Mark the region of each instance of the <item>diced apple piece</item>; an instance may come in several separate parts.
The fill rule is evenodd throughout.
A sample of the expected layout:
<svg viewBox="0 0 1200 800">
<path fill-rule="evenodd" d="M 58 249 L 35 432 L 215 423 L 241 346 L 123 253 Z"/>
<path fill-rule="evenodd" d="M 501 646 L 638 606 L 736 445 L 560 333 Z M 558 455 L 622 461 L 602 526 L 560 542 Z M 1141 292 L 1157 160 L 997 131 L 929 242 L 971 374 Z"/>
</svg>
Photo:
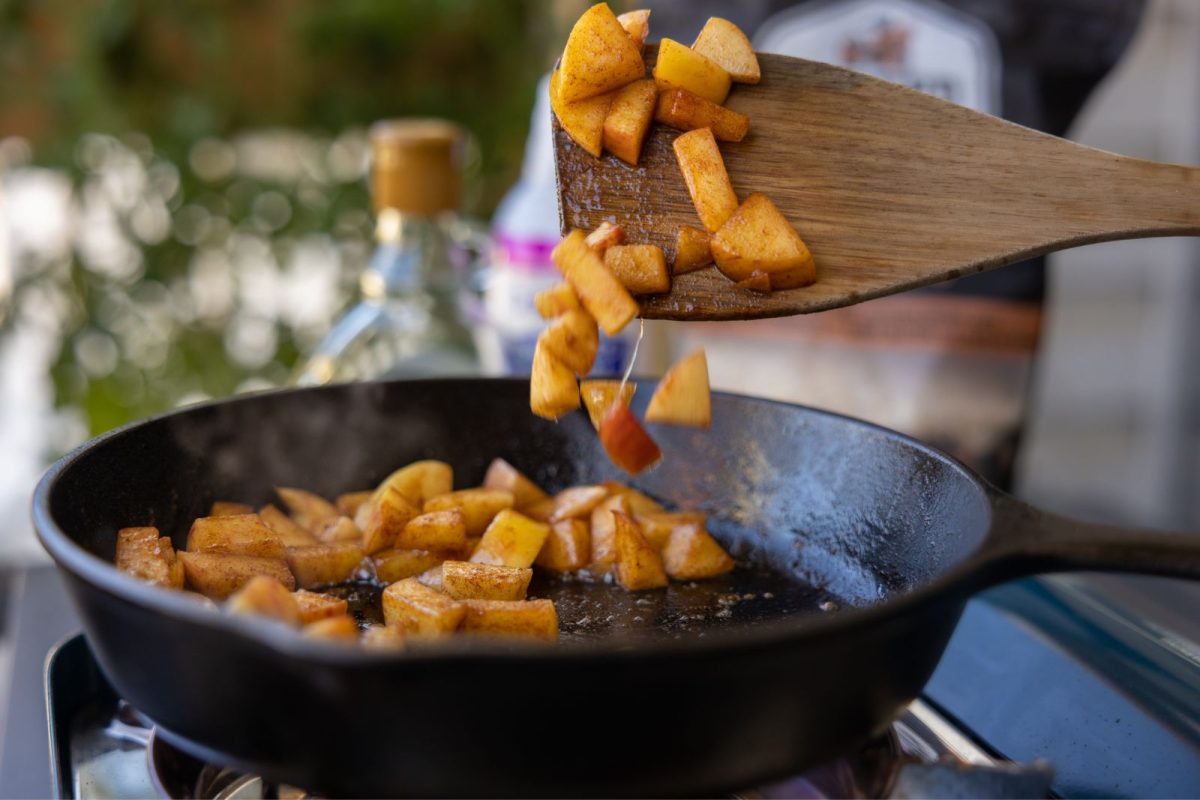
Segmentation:
<svg viewBox="0 0 1200 800">
<path fill-rule="evenodd" d="M 653 512 L 649 513 L 635 514 L 635 519 L 647 540 L 657 551 L 661 551 L 665 545 L 672 531 L 678 527 L 688 525 L 698 527 L 703 527 L 705 523 L 705 514 L 697 512 Z"/>
<path fill-rule="evenodd" d="M 614 512 L 628 513 L 629 509 L 628 501 L 621 495 L 612 495 L 596 507 L 591 514 L 590 547 L 589 570 L 599 573 L 609 572 L 616 560 L 615 530 L 616 526 Z"/>
<path fill-rule="evenodd" d="M 415 546 L 396 542 L 409 523 L 421 513 L 421 509 L 409 500 L 392 486 L 385 486 L 383 493 L 376 499 L 368 501 L 369 513 L 366 524 L 362 531 L 363 550 L 368 555 L 393 547 L 410 548 Z"/>
<path fill-rule="evenodd" d="M 364 558 L 363 549 L 358 545 L 350 543 L 337 543 L 287 549 L 287 564 L 300 588 L 310 588 L 316 586 L 339 583 L 346 580 L 352 575 Z"/>
<path fill-rule="evenodd" d="M 580 385 L 580 393 L 592 423 L 597 430 L 603 417 L 616 399 L 619 393 L 621 402 L 628 407 L 636 390 L 636 384 L 632 382 L 625 382 L 623 386 L 620 380 L 599 379 L 582 381 Z"/>
<path fill-rule="evenodd" d="M 250 506 L 242 503 L 223 501 L 214 501 L 211 506 L 209 516 L 211 517 L 253 514 L 255 510 Z"/>
<path fill-rule="evenodd" d="M 555 640 L 558 635 L 558 619 L 556 609 L 552 601 L 547 599 L 525 601 L 471 600 L 461 601 L 466 610 L 461 625 L 461 631 L 483 634 L 523 636 L 542 640 Z"/>
<path fill-rule="evenodd" d="M 514 508 L 520 511 L 536 503 L 546 499 L 550 496 L 530 479 L 508 462 L 501 458 L 495 458 L 490 464 L 483 481 L 483 488 L 511 491 L 514 498 Z"/>
<path fill-rule="evenodd" d="M 300 489 L 281 487 L 275 490 L 288 509 L 293 520 L 299 525 L 315 535 L 319 536 L 322 529 L 342 516 L 335 506 L 316 494 Z"/>
<path fill-rule="evenodd" d="M 554 513 L 556 507 L 554 498 L 548 498 L 533 504 L 522 510 L 525 515 L 538 521 L 549 523 Z"/>
<path fill-rule="evenodd" d="M 602 221 L 598 227 L 586 236 L 586 244 L 601 256 L 609 246 L 624 244 L 624 230 L 622 226 L 608 221 Z"/>
<path fill-rule="evenodd" d="M 393 583 L 402 579 L 419 575 L 428 570 L 439 565 L 444 559 L 446 555 L 422 550 L 404 550 L 392 549 L 377 553 L 372 557 L 377 577 L 383 582 Z"/>
<path fill-rule="evenodd" d="M 724 69 L 703 55 L 672 39 L 665 38 L 661 41 L 653 75 L 659 87 L 664 90 L 681 88 L 718 105 L 724 103 L 731 87 L 731 77 Z"/>
<path fill-rule="evenodd" d="M 700 525 L 680 525 L 673 529 L 662 551 L 663 565 L 668 575 L 677 580 L 695 580 L 710 577 L 728 572 L 734 568 L 735 562 L 714 538 Z"/>
<path fill-rule="evenodd" d="M 762 293 L 768 293 L 772 291 L 770 276 L 765 272 L 761 270 L 755 270 L 746 278 L 735 283 L 735 288 Z"/>
<path fill-rule="evenodd" d="M 403 549 L 415 550 L 456 551 L 464 547 L 467 541 L 466 528 L 466 519 L 463 511 L 457 507 L 444 510 L 420 514 L 409 520 L 394 541 L 394 546 Z"/>
<path fill-rule="evenodd" d="M 535 349 L 531 370 L 530 383 L 530 410 L 536 415 L 547 419 L 556 420 L 579 407 L 579 395 L 574 371 L 554 356 L 546 346 L 543 337 L 539 336 Z"/>
<path fill-rule="evenodd" d="M 118 530 L 115 561 L 117 568 L 145 582 L 173 589 L 182 589 L 184 584 L 184 569 L 177 557 L 170 538 L 161 536 L 156 527 L 137 527 Z"/>
<path fill-rule="evenodd" d="M 592 368 L 599 346 L 599 335 L 596 322 L 585 310 L 580 309 L 567 312 L 557 318 L 539 335 L 538 344 L 543 347 L 556 359 L 578 375 L 586 375 Z"/>
<path fill-rule="evenodd" d="M 467 536 L 471 537 L 481 535 L 499 513 L 506 509 L 511 509 L 514 503 L 514 495 L 510 491 L 482 488 L 476 488 L 456 491 L 428 500 L 424 508 L 424 513 L 458 509 L 462 512 Z"/>
<path fill-rule="evenodd" d="M 361 506 L 370 500 L 374 493 L 373 490 L 357 491 L 344 493 L 335 498 L 335 506 L 344 516 L 353 519 Z"/>
<path fill-rule="evenodd" d="M 661 450 L 641 425 L 628 406 L 617 403 L 612 406 L 602 421 L 599 428 L 599 437 L 606 452 L 615 465 L 631 474 L 638 474 L 661 459 Z"/>
<path fill-rule="evenodd" d="M 550 532 L 549 526 L 510 509 L 505 509 L 498 513 L 487 528 L 477 548 L 470 558 L 472 563 L 491 564 L 522 568 L 531 567 Z"/>
<path fill-rule="evenodd" d="M 651 13 L 650 9 L 640 9 L 623 13 L 617 16 L 618 21 L 626 31 L 636 47 L 640 49 L 649 35 L 649 18 Z"/>
<path fill-rule="evenodd" d="M 604 264 L 607 269 L 614 274 L 626 289 L 633 294 L 646 294 L 663 293 L 670 290 L 670 277 L 662 250 L 654 245 L 623 245 L 610 247 L 605 253 Z"/>
<path fill-rule="evenodd" d="M 257 514 L 247 514 L 197 518 L 192 524 L 187 541 L 187 550 L 191 552 L 212 552 L 282 559 L 285 554 L 285 548 L 280 538 L 271 528 L 264 524 Z"/>
<path fill-rule="evenodd" d="M 575 291 L 584 307 L 596 320 L 607 335 L 614 336 L 631 320 L 637 315 L 639 309 L 635 300 L 613 275 L 605 268 L 600 256 L 586 244 L 586 237 L 582 231 L 574 229 L 554 250 L 551 258 Z"/>
<path fill-rule="evenodd" d="M 317 531 L 317 537 L 323 543 L 333 544 L 338 543 L 361 543 L 363 537 L 362 532 L 352 520 L 344 516 L 339 516 L 325 525 Z"/>
<path fill-rule="evenodd" d="M 569 311 L 583 308 L 573 288 L 568 283 L 560 283 L 535 295 L 535 306 L 540 316 L 544 319 L 552 319 Z"/>
<path fill-rule="evenodd" d="M 347 600 L 329 595 L 300 589 L 293 593 L 294 600 L 299 611 L 301 624 L 307 625 L 322 619 L 344 616 L 348 613 L 348 604 Z"/>
<path fill-rule="evenodd" d="M 278 579 L 264 575 L 255 575 L 227 600 L 226 607 L 229 613 L 261 616 L 275 619 L 297 627 L 301 623 L 301 613 L 291 590 L 283 585 Z"/>
<path fill-rule="evenodd" d="M 627 163 L 636 167 L 644 140 L 655 112 L 658 91 L 654 80 L 639 80 L 626 85 L 617 92 L 604 120 L 602 139 L 603 148 Z"/>
<path fill-rule="evenodd" d="M 394 489 L 419 508 L 430 498 L 451 492 L 453 484 L 453 468 L 447 463 L 436 460 L 420 460 L 409 464 L 392 472 L 375 490 L 371 498 L 376 499 L 381 496 L 388 486 Z"/>
<path fill-rule="evenodd" d="M 258 513 L 259 517 L 279 538 L 285 547 L 314 545 L 321 543 L 312 533 L 302 527 L 272 504 L 267 504 L 260 509 Z"/>
<path fill-rule="evenodd" d="M 587 566 L 590 558 L 590 532 L 588 523 L 580 519 L 564 519 L 552 524 L 550 532 L 535 562 L 541 568 L 556 572 L 571 572 Z"/>
<path fill-rule="evenodd" d="M 604 131 L 604 122 L 616 95 L 616 91 L 572 102 L 563 101 L 560 94 L 561 70 L 555 70 L 552 74 L 550 82 L 551 108 L 563 129 L 573 141 L 590 154 L 598 158 L 602 154 Z"/>
<path fill-rule="evenodd" d="M 447 560 L 442 565 L 442 591 L 454 599 L 524 600 L 532 575 L 532 569 L 499 565 Z"/>
<path fill-rule="evenodd" d="M 441 591 L 443 584 L 443 576 L 441 563 L 438 564 L 428 569 L 417 576 L 417 580 L 424 585 L 437 590 Z"/>
<path fill-rule="evenodd" d="M 628 503 L 628 513 L 634 515 L 664 512 L 665 508 L 659 503 L 647 495 L 618 481 L 609 480 L 601 484 L 608 490 L 611 495 L 622 495 Z"/>
<path fill-rule="evenodd" d="M 706 231 L 689 226 L 682 226 L 677 233 L 675 248 L 675 256 L 671 271 L 676 275 L 688 273 L 705 267 L 713 263 L 713 258 L 710 246 L 711 235 Z"/>
<path fill-rule="evenodd" d="M 183 565 L 188 586 L 213 600 L 224 600 L 258 574 L 273 577 L 288 588 L 295 588 L 295 580 L 286 563 L 279 559 L 212 553 L 192 553 L 181 551 L 176 554 Z"/>
<path fill-rule="evenodd" d="M 768 273 L 772 290 L 795 288 L 813 283 L 816 279 L 816 268 L 810 251 L 794 228 L 769 198 L 760 193 L 753 193 L 745 200 L 713 236 L 711 245 L 714 258 L 720 271 L 735 282 L 749 279 L 756 270 Z"/>
<path fill-rule="evenodd" d="M 708 428 L 711 424 L 711 398 L 706 357 L 703 348 L 698 348 L 672 366 L 660 381 L 647 407 L 645 416 L 646 422 Z"/>
<path fill-rule="evenodd" d="M 662 560 L 658 553 L 649 543 L 635 522 L 628 515 L 614 511 L 616 559 L 615 569 L 617 581 L 626 590 L 632 591 L 665 587 L 668 583 L 668 578 L 663 566 Z"/>
<path fill-rule="evenodd" d="M 382 593 L 382 606 L 384 618 L 388 625 L 397 625 L 409 632 L 425 634 L 441 634 L 453 632 L 458 626 L 466 612 L 465 606 L 444 594 L 421 583 L 416 578 L 408 578 L 389 585 Z"/>
<path fill-rule="evenodd" d="M 346 615 L 318 620 L 305 626 L 302 633 L 305 637 L 336 642 L 353 643 L 358 641 L 359 631 L 357 623 L 353 617 Z"/>
<path fill-rule="evenodd" d="M 702 128 L 679 135 L 673 143 L 673 148 L 686 185 L 701 222 L 708 231 L 715 232 L 738 210 L 737 200 L 716 141 L 710 129 Z"/>
<path fill-rule="evenodd" d="M 757 84 L 761 79 L 761 70 L 750 40 L 741 29 L 728 20 L 717 17 L 710 17 L 691 48 L 718 65 L 728 73 L 733 81 L 748 84 Z"/>
<path fill-rule="evenodd" d="M 606 3 L 598 3 L 587 10 L 577 21 L 571 31 L 560 62 L 561 75 L 559 93 L 562 100 L 569 103 L 609 92 L 644 77 L 645 65 L 640 51 Z"/>
<path fill-rule="evenodd" d="M 403 628 L 397 625 L 370 625 L 361 633 L 360 642 L 363 646 L 373 649 L 390 650 L 402 650 L 406 645 L 406 634 Z"/>
<path fill-rule="evenodd" d="M 654 121 L 685 131 L 709 127 L 715 138 L 720 141 L 739 142 L 748 134 L 750 121 L 747 116 L 709 101 L 684 89 L 675 88 L 661 92 L 657 98 Z"/>
<path fill-rule="evenodd" d="M 598 485 L 582 485 L 566 488 L 554 496 L 555 505 L 550 517 L 550 522 L 573 518 L 582 518 L 588 516 L 595 507 L 608 496 L 608 492 L 605 487 Z"/>
</svg>

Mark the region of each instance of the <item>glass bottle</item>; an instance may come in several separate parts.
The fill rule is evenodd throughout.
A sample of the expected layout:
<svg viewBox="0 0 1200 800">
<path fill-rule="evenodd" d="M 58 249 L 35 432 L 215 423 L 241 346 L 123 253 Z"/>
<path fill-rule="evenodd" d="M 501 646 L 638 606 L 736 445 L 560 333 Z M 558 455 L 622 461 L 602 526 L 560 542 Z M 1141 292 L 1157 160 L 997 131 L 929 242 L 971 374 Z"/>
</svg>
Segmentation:
<svg viewBox="0 0 1200 800">
<path fill-rule="evenodd" d="M 466 136 L 462 129 L 448 121 L 429 119 L 380 121 L 371 128 L 371 191 L 376 217 L 376 248 L 360 280 L 360 300 L 336 324 L 298 369 L 294 383 L 303 386 L 367 379 L 478 374 L 479 360 L 472 333 L 463 318 L 464 303 L 470 295 L 471 245 L 463 231 L 469 228 L 458 214 Z"/>
</svg>

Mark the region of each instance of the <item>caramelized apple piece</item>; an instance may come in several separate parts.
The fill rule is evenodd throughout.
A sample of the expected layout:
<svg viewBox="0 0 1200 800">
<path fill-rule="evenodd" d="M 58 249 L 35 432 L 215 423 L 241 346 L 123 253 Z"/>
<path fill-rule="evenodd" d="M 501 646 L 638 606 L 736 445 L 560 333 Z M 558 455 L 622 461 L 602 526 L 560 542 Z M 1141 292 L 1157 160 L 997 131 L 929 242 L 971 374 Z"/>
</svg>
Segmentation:
<svg viewBox="0 0 1200 800">
<path fill-rule="evenodd" d="M 675 528 L 685 526 L 703 527 L 705 522 L 705 514 L 697 512 L 652 512 L 636 514 L 634 517 L 646 539 L 656 551 L 661 551 L 666 544 L 670 535 Z"/>
<path fill-rule="evenodd" d="M 586 237 L 582 231 L 574 230 L 554 250 L 551 258 L 575 291 L 584 307 L 596 320 L 607 335 L 614 336 L 638 313 L 638 304 L 615 277 L 605 268 L 600 256 L 586 244 Z"/>
<path fill-rule="evenodd" d="M 492 564 L 474 563 L 448 560 L 442 563 L 442 590 L 450 597 L 461 600 L 466 599 L 505 600 L 511 601 L 524 600 L 532 575 L 532 569 Z"/>
<path fill-rule="evenodd" d="M 531 370 L 530 385 L 530 409 L 535 415 L 552 420 L 556 420 L 579 407 L 579 395 L 574 371 L 554 356 L 546 346 L 543 339 L 540 335 L 535 348 Z"/>
<path fill-rule="evenodd" d="M 443 634 L 455 631 L 466 612 L 465 606 L 439 591 L 426 586 L 414 578 L 408 578 L 389 585 L 382 594 L 382 605 L 384 618 L 387 624 L 400 626 L 409 632 L 425 634 Z"/>
<path fill-rule="evenodd" d="M 673 148 L 686 185 L 701 222 L 708 231 L 715 232 L 738 210 L 738 203 L 715 138 L 708 127 L 683 133 L 674 140 Z"/>
<path fill-rule="evenodd" d="M 772 292 L 770 276 L 765 272 L 761 270 L 755 270 L 746 278 L 735 283 L 735 288 L 762 293 L 767 293 Z"/>
<path fill-rule="evenodd" d="M 618 583 L 627 590 L 632 591 L 665 587 L 668 583 L 668 578 L 663 566 L 662 560 L 658 553 L 649 543 L 635 522 L 628 516 L 620 512 L 613 512 L 615 523 L 615 535 L 616 559 L 615 570 Z"/>
<path fill-rule="evenodd" d="M 544 319 L 552 319 L 569 311 L 583 308 L 573 288 L 568 283 L 561 283 L 540 292 L 535 296 L 535 306 L 540 316 Z"/>
<path fill-rule="evenodd" d="M 260 509 L 258 513 L 259 518 L 279 537 L 285 547 L 314 545 L 321 543 L 312 533 L 302 527 L 272 504 L 267 504 Z"/>
<path fill-rule="evenodd" d="M 153 527 L 137 527 L 118 530 L 115 561 L 117 568 L 145 582 L 169 588 L 182 589 L 184 584 L 184 569 L 177 557 L 170 538 L 160 536 L 158 529 Z"/>
<path fill-rule="evenodd" d="M 739 142 L 747 135 L 750 122 L 747 116 L 709 101 L 684 89 L 675 88 L 664 91 L 658 96 L 654 117 L 655 121 L 684 131 L 688 131 L 707 127 L 711 129 L 715 138 L 720 141 Z"/>
<path fill-rule="evenodd" d="M 319 536 L 322 529 L 342 516 L 335 506 L 316 494 L 300 489 L 280 487 L 275 490 L 291 514 L 293 520 L 299 525 L 315 535 Z"/>
<path fill-rule="evenodd" d="M 636 390 L 636 384 L 632 382 L 626 382 L 623 386 L 620 380 L 601 379 L 582 381 L 580 385 L 580 393 L 592 423 L 597 430 L 603 417 L 620 394 L 620 400 L 624 405 L 628 406 Z"/>
<path fill-rule="evenodd" d="M 392 549 L 379 552 L 373 556 L 375 571 L 378 579 L 386 583 L 393 583 L 402 579 L 417 576 L 439 565 L 446 555 L 422 550 L 404 550 Z"/>
<path fill-rule="evenodd" d="M 462 511 L 467 537 L 480 536 L 499 513 L 506 509 L 511 509 L 514 503 L 514 495 L 510 491 L 482 488 L 460 490 L 430 499 L 425 505 L 424 513 L 453 509 L 457 508 Z"/>
<path fill-rule="evenodd" d="M 353 519 L 361 506 L 370 500 L 374 493 L 373 490 L 358 491 L 343 493 L 335 498 L 335 507 L 346 517 Z"/>
<path fill-rule="evenodd" d="M 402 650 L 406 645 L 406 634 L 403 628 L 398 625 L 370 625 L 361 633 L 360 641 L 363 646 L 374 649 L 391 650 Z"/>
<path fill-rule="evenodd" d="M 591 525 L 589 569 L 594 572 L 600 574 L 610 571 L 616 560 L 615 523 L 614 512 L 629 513 L 628 499 L 621 495 L 611 495 L 594 509 L 591 515 Z"/>
<path fill-rule="evenodd" d="M 662 561 L 667 574 L 677 580 L 694 580 L 706 578 L 725 573 L 733 569 L 736 563 L 713 537 L 705 529 L 702 525 L 679 525 L 672 530 L 662 551 Z"/>
<path fill-rule="evenodd" d="M 475 600 L 461 601 L 466 610 L 461 625 L 461 631 L 493 635 L 513 635 L 553 641 L 558 635 L 558 619 L 556 609 L 552 601 L 547 599 L 523 601 Z"/>
<path fill-rule="evenodd" d="M 626 12 L 617 16 L 618 21 L 628 34 L 634 45 L 640 49 L 649 35 L 649 18 L 651 13 L 650 9 L 639 9 Z"/>
<path fill-rule="evenodd" d="M 711 423 L 711 399 L 706 358 L 703 348 L 698 348 L 671 367 L 661 380 L 647 407 L 645 418 L 648 422 L 697 427 L 709 427 Z"/>
<path fill-rule="evenodd" d="M 301 613 L 291 590 L 283 585 L 278 579 L 264 575 L 255 575 L 227 600 L 226 608 L 230 613 L 262 616 L 279 620 L 293 626 L 301 625 Z"/>
<path fill-rule="evenodd" d="M 571 572 L 585 567 L 590 561 L 590 532 L 588 523 L 580 519 L 564 519 L 552 524 L 550 532 L 535 562 L 538 567 L 555 572 Z"/>
<path fill-rule="evenodd" d="M 405 547 L 412 547 L 416 545 L 396 544 L 397 537 L 401 535 L 409 523 L 421 513 L 421 509 L 408 500 L 392 486 L 385 486 L 383 492 L 378 499 L 368 501 L 369 515 L 362 531 L 362 543 L 364 552 L 368 555 L 396 546 Z"/>
<path fill-rule="evenodd" d="M 733 81 L 748 84 L 757 84 L 761 78 L 761 69 L 750 41 L 743 31 L 731 22 L 720 17 L 710 17 L 692 46 L 692 50 L 704 56 L 727 72 Z"/>
<path fill-rule="evenodd" d="M 689 226 L 682 226 L 678 232 L 675 245 L 675 256 L 671 271 L 676 275 L 683 274 L 703 268 L 713 263 L 713 258 L 710 246 L 711 235 L 706 231 Z"/>
<path fill-rule="evenodd" d="M 538 342 L 556 359 L 578 375 L 586 375 L 592 368 L 599 346 L 599 335 L 596 322 L 585 310 L 580 309 L 567 312 L 556 318 L 539 336 Z"/>
<path fill-rule="evenodd" d="M 306 625 L 324 619 L 343 616 L 348 613 L 348 604 L 347 600 L 329 595 L 300 589 L 293 593 L 293 597 L 300 614 L 300 623 Z"/>
<path fill-rule="evenodd" d="M 603 148 L 632 166 L 637 164 L 644 140 L 655 112 L 657 97 L 657 86 L 653 80 L 641 80 L 630 83 L 617 92 L 604 120 L 602 139 Z"/>
<path fill-rule="evenodd" d="M 482 484 L 484 488 L 510 491 L 514 498 L 514 508 L 520 511 L 549 497 L 547 493 L 510 463 L 501 458 L 495 458 L 490 464 Z"/>
<path fill-rule="evenodd" d="M 751 277 L 756 270 L 768 273 L 772 290 L 795 288 L 813 283 L 816 279 L 816 269 L 812 255 L 798 233 L 769 198 L 759 193 L 753 193 L 745 200 L 712 237 L 711 247 L 718 269 L 733 281 L 742 281 Z"/>
<path fill-rule="evenodd" d="M 347 615 L 319 620 L 304 627 L 302 633 L 305 637 L 336 642 L 351 643 L 357 642 L 359 635 L 358 625 L 354 618 Z"/>
<path fill-rule="evenodd" d="M 453 480 L 453 469 L 449 464 L 436 460 L 420 460 L 409 464 L 391 473 L 375 491 L 373 498 L 381 496 L 385 488 L 390 486 L 401 494 L 411 503 L 419 507 L 431 498 L 448 493 L 452 490 Z"/>
<path fill-rule="evenodd" d="M 731 77 L 722 67 L 703 55 L 672 39 L 664 38 L 660 43 L 658 55 L 653 74 L 660 89 L 667 90 L 681 88 L 719 105 L 724 103 L 731 86 Z"/>
<path fill-rule="evenodd" d="M 279 559 L 212 553 L 190 553 L 181 550 L 176 556 L 183 565 L 187 586 L 214 600 L 224 600 L 258 574 L 273 577 L 289 589 L 295 588 L 295 580 L 286 563 Z"/>
<path fill-rule="evenodd" d="M 624 244 L 624 230 L 622 226 L 608 221 L 602 221 L 598 227 L 586 236 L 586 244 L 601 256 L 611 246 Z"/>
<path fill-rule="evenodd" d="M 474 563 L 501 565 L 510 567 L 527 568 L 533 564 L 549 533 L 549 526 L 510 509 L 505 509 L 495 516 L 469 560 Z"/>
<path fill-rule="evenodd" d="M 607 489 L 600 485 L 582 485 L 567 488 L 555 495 L 554 501 L 555 505 L 550 517 L 550 521 L 558 521 L 564 519 L 586 517 L 608 494 Z"/>
<path fill-rule="evenodd" d="M 612 405 L 599 428 L 599 437 L 606 452 L 615 465 L 631 474 L 638 474 L 661 459 L 661 451 L 655 442 L 647 433 L 627 406 L 617 403 Z"/>
<path fill-rule="evenodd" d="M 295 577 L 295 584 L 302 588 L 339 583 L 345 581 L 352 575 L 364 558 L 364 552 L 360 546 L 350 543 L 339 543 L 303 547 L 287 548 L 287 566 Z"/>
<path fill-rule="evenodd" d="M 587 10 L 573 26 L 561 58 L 559 94 L 563 102 L 569 103 L 609 92 L 644 77 L 645 65 L 640 51 L 617 18 L 605 3 L 598 3 Z"/>
<path fill-rule="evenodd" d="M 463 511 L 457 507 L 444 510 L 420 514 L 409 520 L 394 541 L 394 547 L 411 550 L 456 551 L 461 550 L 467 543 L 466 517 Z"/>
<path fill-rule="evenodd" d="M 622 495 L 628 503 L 628 513 L 634 515 L 664 512 L 665 508 L 651 497 L 633 488 L 614 480 L 608 480 L 602 484 L 609 491 L 610 495 Z"/>
<path fill-rule="evenodd" d="M 285 554 L 285 548 L 280 538 L 271 528 L 264 524 L 256 513 L 198 518 L 192 524 L 187 541 L 187 550 L 191 552 L 212 552 L 282 559 Z"/>
<path fill-rule="evenodd" d="M 255 510 L 250 506 L 242 503 L 223 501 L 214 501 L 211 506 L 209 516 L 211 517 L 253 514 Z"/>
<path fill-rule="evenodd" d="M 616 91 L 572 102 L 564 101 L 559 93 L 561 82 L 561 70 L 555 70 L 552 74 L 550 82 L 550 96 L 552 109 L 561 126 L 571 139 L 588 153 L 598 158 L 602 153 L 604 133 L 604 122 L 616 96 Z"/>
<path fill-rule="evenodd" d="M 604 264 L 629 292 L 636 295 L 641 294 L 665 293 L 670 290 L 670 277 L 661 248 L 653 245 L 623 245 L 610 247 L 605 253 Z"/>
</svg>

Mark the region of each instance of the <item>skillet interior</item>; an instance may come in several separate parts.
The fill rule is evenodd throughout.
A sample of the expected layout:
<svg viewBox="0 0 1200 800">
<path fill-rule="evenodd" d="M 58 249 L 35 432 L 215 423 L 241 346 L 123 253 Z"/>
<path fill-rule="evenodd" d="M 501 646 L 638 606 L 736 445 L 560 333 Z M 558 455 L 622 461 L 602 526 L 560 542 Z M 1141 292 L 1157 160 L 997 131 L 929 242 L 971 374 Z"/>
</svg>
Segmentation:
<svg viewBox="0 0 1200 800">
<path fill-rule="evenodd" d="M 662 446 L 666 462 L 632 483 L 670 505 L 709 513 L 711 529 L 746 566 L 723 578 L 633 596 L 613 587 L 539 577 L 531 592 L 557 600 L 565 641 L 620 638 L 687 637 L 710 628 L 741 630 L 781 617 L 873 603 L 928 582 L 972 553 L 986 531 L 989 511 L 979 485 L 957 465 L 902 436 L 843 418 L 770 402 L 716 394 L 711 431 L 658 426 L 653 432 Z M 84 548 L 111 563 L 115 529 L 130 525 L 156 525 L 182 546 L 190 522 L 218 498 L 260 504 L 273 500 L 272 486 L 296 485 L 327 496 L 372 486 L 395 467 L 419 458 L 439 458 L 454 464 L 458 488 L 478 484 L 491 457 L 501 455 L 548 489 L 612 478 L 629 480 L 609 464 L 585 415 L 574 413 L 557 424 L 534 418 L 527 410 L 527 382 L 473 380 L 356 385 L 258 396 L 190 409 L 119 433 L 87 451 L 62 472 L 50 497 L 50 510 L 59 527 Z M 653 391 L 650 382 L 642 382 L 635 405 L 639 411 Z"/>
</svg>

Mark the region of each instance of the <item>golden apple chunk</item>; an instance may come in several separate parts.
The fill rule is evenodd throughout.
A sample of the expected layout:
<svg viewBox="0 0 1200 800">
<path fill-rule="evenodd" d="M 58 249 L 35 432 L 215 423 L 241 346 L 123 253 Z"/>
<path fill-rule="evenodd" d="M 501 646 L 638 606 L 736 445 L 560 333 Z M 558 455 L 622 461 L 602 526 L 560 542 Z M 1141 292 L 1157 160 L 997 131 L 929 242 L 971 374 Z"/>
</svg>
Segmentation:
<svg viewBox="0 0 1200 800">
<path fill-rule="evenodd" d="M 757 84 L 761 79 L 761 70 L 750 40 L 740 28 L 728 20 L 717 17 L 710 17 L 692 46 L 692 50 L 704 56 L 727 72 L 733 81 L 748 84 Z"/>
<path fill-rule="evenodd" d="M 769 277 L 772 290 L 795 288 L 811 284 L 817 279 L 815 264 L 809 249 L 791 224 L 770 199 L 761 193 L 753 193 L 743 202 L 713 236 L 711 246 L 718 269 L 735 282 L 750 279 L 755 271 L 765 272 Z"/>
<path fill-rule="evenodd" d="M 661 89 L 666 90 L 680 87 L 716 104 L 723 104 L 731 88 L 731 77 L 723 68 L 705 56 L 672 39 L 664 38 L 660 43 L 658 56 L 653 72 L 654 77 Z"/>
<path fill-rule="evenodd" d="M 647 407 L 645 417 L 648 422 L 697 427 L 709 427 L 711 423 L 711 398 L 706 357 L 702 347 L 686 356 L 670 368 L 660 381 Z"/>
<path fill-rule="evenodd" d="M 673 143 L 673 148 L 686 185 L 701 222 L 708 231 L 715 232 L 738 210 L 738 203 L 715 138 L 710 128 L 702 128 L 679 135 Z"/>
</svg>

